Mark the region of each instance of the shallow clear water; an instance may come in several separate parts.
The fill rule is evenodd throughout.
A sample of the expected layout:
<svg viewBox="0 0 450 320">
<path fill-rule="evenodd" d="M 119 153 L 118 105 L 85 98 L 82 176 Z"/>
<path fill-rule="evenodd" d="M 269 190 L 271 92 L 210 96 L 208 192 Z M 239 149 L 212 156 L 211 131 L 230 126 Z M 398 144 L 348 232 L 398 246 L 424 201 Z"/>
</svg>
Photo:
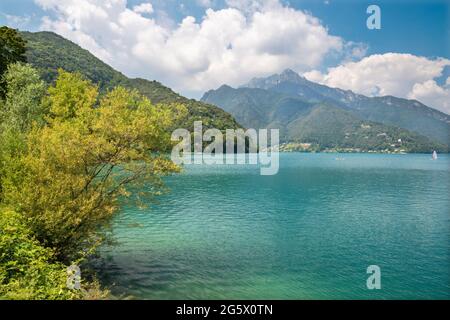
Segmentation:
<svg viewBox="0 0 450 320">
<path fill-rule="evenodd" d="M 323 299 L 351 298 L 362 299 L 450 298 L 450 158 L 447 154 L 432 162 L 431 155 L 320 154 L 280 154 L 280 173 L 275 176 L 260 176 L 258 167 L 251 166 L 189 166 L 184 173 L 166 179 L 172 193 L 160 198 L 160 203 L 144 210 L 128 206 L 117 218 L 112 232 L 119 244 L 103 247 L 102 252 L 103 263 L 98 267 L 106 285 L 113 285 L 112 293 L 143 299 Z M 366 270 L 369 265 L 380 265 L 382 276 L 382 290 L 366 289 Z"/>
</svg>

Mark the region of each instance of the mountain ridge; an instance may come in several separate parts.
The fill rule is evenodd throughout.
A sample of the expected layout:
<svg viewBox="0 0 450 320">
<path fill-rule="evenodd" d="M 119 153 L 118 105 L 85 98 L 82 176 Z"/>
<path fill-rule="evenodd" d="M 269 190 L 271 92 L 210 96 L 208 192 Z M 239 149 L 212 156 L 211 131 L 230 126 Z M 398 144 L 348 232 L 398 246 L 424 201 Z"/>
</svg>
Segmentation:
<svg viewBox="0 0 450 320">
<path fill-rule="evenodd" d="M 233 115 L 236 119 L 246 127 L 259 128 L 279 128 L 282 142 L 311 143 L 316 144 L 323 148 L 340 148 L 366 150 L 400 151 L 404 149 L 409 152 L 430 152 L 434 148 L 444 152 L 448 152 L 448 145 L 439 142 L 432 138 L 427 137 L 423 132 L 417 132 L 391 124 L 395 119 L 383 123 L 364 116 L 364 108 L 358 109 L 358 104 L 347 105 L 330 97 L 334 89 L 317 84 L 320 88 L 331 92 L 326 96 L 309 87 L 317 85 L 291 71 L 287 71 L 280 75 L 254 79 L 248 84 L 235 89 L 227 85 L 223 85 L 217 89 L 206 92 L 202 97 L 202 101 L 217 105 Z M 393 103 L 404 102 L 404 98 L 384 97 L 383 103 L 389 102 Z M 356 94 L 339 89 L 338 94 L 344 93 L 351 98 L 355 97 L 360 98 Z M 425 106 L 424 110 L 435 115 L 434 111 Z M 369 98 L 362 96 L 365 102 Z M 302 83 L 300 88 L 295 84 Z M 377 103 L 377 98 L 371 103 Z M 309 85 L 305 90 L 304 84 Z M 415 126 L 420 129 L 419 125 Z"/>
<path fill-rule="evenodd" d="M 188 117 L 182 120 L 177 126 L 191 129 L 194 121 L 202 120 L 205 128 L 231 129 L 245 127 L 261 128 L 266 127 L 282 127 L 284 140 L 289 141 L 317 140 L 317 144 L 329 147 L 372 148 L 379 150 L 383 148 L 401 150 L 402 146 L 395 145 L 400 135 L 408 146 L 408 151 L 424 151 L 427 145 L 444 151 L 442 144 L 431 142 L 419 134 L 405 132 L 393 127 L 390 123 L 396 123 L 398 119 L 389 119 L 381 126 L 377 122 L 379 115 L 360 105 L 360 99 L 372 99 L 346 91 L 331 88 L 311 82 L 289 69 L 282 74 L 266 78 L 253 79 L 249 85 L 237 89 L 224 85 L 217 90 L 207 91 L 201 101 L 185 98 L 159 82 L 138 78 L 132 80 L 97 58 L 88 51 L 61 36 L 51 32 L 22 32 L 23 37 L 27 40 L 27 57 L 29 62 L 40 71 L 44 80 L 51 84 L 55 79 L 59 67 L 71 72 L 79 72 L 94 83 L 98 84 L 101 91 L 106 91 L 118 85 L 137 90 L 155 103 L 178 103 L 186 105 L 188 109 Z M 436 117 L 435 121 L 449 121 L 450 117 L 444 116 L 417 102 L 417 105 L 408 107 L 429 112 L 428 121 Z M 385 107 L 390 104 L 404 103 L 405 100 L 393 97 L 381 97 L 369 101 L 373 104 L 381 103 Z M 217 99 L 220 95 L 231 103 L 227 108 Z M 420 129 L 421 123 L 413 118 L 411 124 Z M 371 142 L 366 144 L 358 138 L 356 132 Z M 334 114 L 337 120 L 333 123 L 326 113 Z M 442 128 L 436 125 L 436 133 L 442 132 Z M 327 123 L 328 128 L 323 128 L 320 122 Z M 299 127 L 305 132 L 309 134 L 300 134 Z M 343 141 L 338 141 L 333 136 L 339 137 Z M 428 132 L 432 137 L 434 132 Z M 354 102 L 348 104 L 349 99 Z"/>
<path fill-rule="evenodd" d="M 344 109 L 348 109 L 362 119 L 396 126 L 425 135 L 448 145 L 450 138 L 450 116 L 438 110 L 427 106 L 419 101 L 400 98 L 392 96 L 370 97 L 355 93 L 353 91 L 330 87 L 310 81 L 289 69 L 287 69 L 280 74 L 276 74 L 265 78 L 254 78 L 248 83 L 240 87 L 259 88 L 299 96 L 306 101 L 331 103 Z"/>
<path fill-rule="evenodd" d="M 263 77 L 252 78 L 248 83 L 238 87 L 241 88 L 247 87 L 250 88 L 262 88 L 266 83 L 266 89 L 273 89 L 273 84 L 268 86 L 268 79 L 277 82 L 291 82 L 310 85 L 314 86 L 316 88 L 321 88 L 330 91 L 336 91 L 353 97 L 376 98 L 384 100 L 385 99 L 398 99 L 408 101 L 411 103 L 419 104 L 425 108 L 430 109 L 450 121 L 450 115 L 447 114 L 435 108 L 427 106 L 423 103 L 418 100 L 414 99 L 409 99 L 401 98 L 391 95 L 369 97 L 362 94 L 358 94 L 351 90 L 342 89 L 337 87 L 332 87 L 322 84 L 311 81 L 292 70 L 288 68 L 279 74 L 275 74 L 265 78 Z"/>
<path fill-rule="evenodd" d="M 29 63 L 39 70 L 43 79 L 48 83 L 52 83 L 56 78 L 58 68 L 71 72 L 78 72 L 99 86 L 101 91 L 105 91 L 119 85 L 132 89 L 136 89 L 142 94 L 149 98 L 154 103 L 179 103 L 187 106 L 189 119 L 184 119 L 176 125 L 189 129 L 193 127 L 193 121 L 202 120 L 204 128 L 217 128 L 223 130 L 230 128 L 238 128 L 242 126 L 237 123 L 233 117 L 218 107 L 195 100 L 184 97 L 158 82 L 139 78 L 129 78 L 102 61 L 86 50 L 69 40 L 55 33 L 46 31 L 38 32 L 24 32 L 20 33 L 27 42 L 27 59 Z"/>
</svg>

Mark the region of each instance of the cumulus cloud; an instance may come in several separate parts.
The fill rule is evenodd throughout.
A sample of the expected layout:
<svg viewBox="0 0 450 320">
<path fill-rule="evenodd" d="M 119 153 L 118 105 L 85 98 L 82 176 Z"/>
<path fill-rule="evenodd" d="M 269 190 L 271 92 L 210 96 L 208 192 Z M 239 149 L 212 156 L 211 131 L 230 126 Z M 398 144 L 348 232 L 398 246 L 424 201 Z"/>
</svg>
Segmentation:
<svg viewBox="0 0 450 320">
<path fill-rule="evenodd" d="M 384 54 L 377 54 L 366 57 L 356 62 L 348 62 L 336 67 L 330 68 L 324 73 L 315 70 L 305 73 L 304 76 L 310 80 L 318 82 L 326 85 L 354 91 L 354 92 L 370 96 L 377 96 L 392 95 L 405 98 L 416 99 L 430 106 L 450 114 L 450 107 L 449 103 L 450 85 L 439 86 L 435 80 L 441 76 L 445 67 L 450 66 L 450 60 L 441 58 L 435 59 L 430 59 L 409 54 L 389 53 Z"/>
<path fill-rule="evenodd" d="M 428 80 L 423 83 L 419 83 L 415 84 L 411 92 L 408 97 L 412 99 L 416 99 L 430 106 L 433 106 L 438 109 L 450 115 L 450 88 L 449 77 L 445 86 L 440 86 L 433 80 Z"/>
<path fill-rule="evenodd" d="M 341 38 L 331 35 L 318 19 L 305 12 L 282 5 L 278 0 L 227 0 L 229 7 L 219 10 L 207 9 L 201 21 L 189 16 L 177 25 L 163 23 L 148 1 L 131 9 L 127 7 L 127 0 L 35 0 L 42 8 L 51 12 L 52 18 L 47 17 L 43 19 L 41 29 L 54 31 L 77 43 L 117 69 L 129 75 L 159 80 L 179 91 L 204 91 L 223 84 L 238 85 L 256 76 L 265 76 L 289 67 L 301 72 L 317 68 L 328 54 L 346 51 L 345 43 Z"/>
<path fill-rule="evenodd" d="M 272 9 L 270 10 L 276 9 L 282 7 L 282 6 L 279 0 L 225 0 L 226 3 L 229 7 L 238 9 L 242 12 L 249 14 L 266 9 Z"/>
<path fill-rule="evenodd" d="M 137 13 L 145 13 L 150 14 L 154 12 L 153 7 L 151 3 L 143 3 L 134 7 L 133 6 L 133 11 Z"/>
<path fill-rule="evenodd" d="M 204 15 L 199 21 L 188 15 L 177 25 L 164 12 L 154 9 L 150 0 L 129 8 L 126 0 L 34 0 L 45 10 L 52 14 L 52 18 L 44 16 L 41 29 L 54 31 L 77 43 L 117 69 L 130 76 L 156 79 L 178 91 L 198 94 L 222 84 L 239 85 L 254 77 L 266 76 L 290 68 L 304 74 L 309 80 L 371 96 L 391 95 L 418 100 L 449 114 L 449 84 L 439 85 L 436 81 L 450 62 L 446 59 L 430 59 L 409 54 L 386 53 L 366 57 L 367 45 L 344 40 L 339 37 L 331 35 L 322 22 L 310 14 L 284 5 L 278 0 L 226 0 L 228 7 L 220 10 L 206 9 Z M 329 69 L 325 72 L 317 71 L 327 57 L 341 59 L 341 65 Z M 207 8 L 213 1 L 198 0 Z"/>
</svg>

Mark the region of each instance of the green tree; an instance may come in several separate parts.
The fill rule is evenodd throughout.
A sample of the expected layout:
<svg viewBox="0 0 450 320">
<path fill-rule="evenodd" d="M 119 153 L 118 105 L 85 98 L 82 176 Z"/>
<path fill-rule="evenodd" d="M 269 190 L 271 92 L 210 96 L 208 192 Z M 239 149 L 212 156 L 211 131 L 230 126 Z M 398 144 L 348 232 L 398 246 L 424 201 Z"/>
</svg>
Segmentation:
<svg viewBox="0 0 450 320">
<path fill-rule="evenodd" d="M 45 104 L 48 109 L 47 123 L 44 127 L 34 126 L 27 136 L 27 152 L 14 160 L 21 165 L 21 170 L 5 174 L 3 195 L 5 204 L 24 214 L 38 241 L 46 247 L 52 248 L 61 261 L 70 262 L 90 253 L 102 240 L 100 229 L 107 224 L 118 208 L 120 198 L 141 201 L 159 194 L 164 190 L 160 177 L 180 170 L 167 157 L 157 152 L 171 145 L 168 129 L 179 114 L 174 112 L 183 108 L 154 105 L 136 92 L 119 87 L 99 98 L 97 87 L 77 74 L 72 74 L 60 70 L 58 79 L 53 87 L 49 88 Z"/>
<path fill-rule="evenodd" d="M 3 78 L 6 82 L 8 89 L 6 96 L 6 100 L 0 100 L 0 201 L 1 203 L 4 180 L 6 172 L 20 172 L 20 164 L 17 159 L 26 149 L 25 139 L 33 124 L 41 126 L 44 124 L 45 111 L 41 102 L 46 90 L 44 82 L 39 77 L 37 71 L 30 66 L 22 63 L 14 63 L 9 66 Z"/>
<path fill-rule="evenodd" d="M 28 132 L 34 123 L 42 126 L 44 123 L 44 116 L 46 112 L 42 103 L 42 99 L 46 93 L 46 85 L 40 78 L 38 72 L 28 64 L 19 63 L 15 63 L 9 65 L 7 70 L 3 77 L 5 81 L 7 88 L 6 98 L 3 106 L 0 106 L 0 122 L 3 129 L 10 128 L 18 131 L 22 133 Z"/>
<path fill-rule="evenodd" d="M 0 29 L 0 79 L 6 71 L 9 64 L 17 62 L 26 62 L 26 43 L 17 30 L 2 26 Z M 0 82 L 0 93 L 1 97 L 4 97 L 6 90 L 5 83 L 2 79 Z"/>
<path fill-rule="evenodd" d="M 106 293 L 100 289 L 97 282 L 84 280 L 83 287 L 91 290 L 76 292 L 66 289 L 66 266 L 74 262 L 79 264 L 101 243 L 104 231 L 122 201 L 136 201 L 141 204 L 164 191 L 161 177 L 179 171 L 178 167 L 159 152 L 171 147 L 171 143 L 168 129 L 187 112 L 184 107 L 176 105 L 154 105 L 146 98 L 136 92 L 119 87 L 99 96 L 98 88 L 78 74 L 73 74 L 59 70 L 58 79 L 45 95 L 45 88 L 36 71 L 24 64 L 11 64 L 4 77 L 8 89 L 5 100 L 0 100 L 0 298 L 17 299 L 57 299 L 102 298 Z"/>
<path fill-rule="evenodd" d="M 27 222 L 24 216 L 8 209 L 0 207 L 0 299 L 40 300 L 85 299 L 101 299 L 107 296 L 108 292 L 100 289 L 97 281 L 87 282 L 85 278 L 81 278 L 81 290 L 70 290 L 67 286 L 67 266 L 56 260 L 54 251 L 41 245 L 34 237 L 28 226 Z"/>
<path fill-rule="evenodd" d="M 54 261 L 54 254 L 52 250 L 42 247 L 36 239 L 34 239 L 27 225 L 23 216 L 10 210 L 0 208 L 0 297 L 8 299 L 72 299 L 77 297 L 79 292 L 68 290 L 66 284 L 66 267 L 62 264 Z"/>
</svg>

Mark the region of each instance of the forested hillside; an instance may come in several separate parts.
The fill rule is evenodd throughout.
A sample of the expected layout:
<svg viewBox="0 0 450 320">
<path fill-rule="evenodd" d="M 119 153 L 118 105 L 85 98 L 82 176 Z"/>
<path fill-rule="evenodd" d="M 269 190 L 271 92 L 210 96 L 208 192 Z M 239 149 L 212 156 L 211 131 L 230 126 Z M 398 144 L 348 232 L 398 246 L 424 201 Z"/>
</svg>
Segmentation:
<svg viewBox="0 0 450 320">
<path fill-rule="evenodd" d="M 97 58 L 88 51 L 83 49 L 74 43 L 52 32 L 39 32 L 35 33 L 27 32 L 22 32 L 21 35 L 27 42 L 27 61 L 39 70 L 43 79 L 49 83 L 53 82 L 56 78 L 58 69 L 61 68 L 70 72 L 78 72 L 85 76 L 86 78 L 99 85 L 101 91 L 105 91 L 114 87 L 120 85 L 133 89 L 138 89 L 140 93 L 146 96 L 154 103 L 180 103 L 186 106 L 189 114 L 186 119 L 182 120 L 177 126 L 191 128 L 195 120 L 202 120 L 204 127 L 213 127 L 221 129 L 241 127 L 233 117 L 218 107 L 183 97 L 156 81 L 150 81 L 143 79 L 131 79 L 114 69 Z"/>
<path fill-rule="evenodd" d="M 293 142 L 303 144 L 312 144 L 314 150 L 334 149 L 343 151 L 352 149 L 356 151 L 410 152 L 431 152 L 435 150 L 442 152 L 448 152 L 448 146 L 417 133 L 394 126 L 379 123 L 362 119 L 349 110 L 338 107 L 330 101 L 323 102 L 305 101 L 301 96 L 272 90 L 244 87 L 236 89 L 225 85 L 217 89 L 206 93 L 201 100 L 219 106 L 237 118 L 235 119 L 246 127 L 259 128 L 279 128 L 282 142 L 287 143 Z"/>
</svg>

